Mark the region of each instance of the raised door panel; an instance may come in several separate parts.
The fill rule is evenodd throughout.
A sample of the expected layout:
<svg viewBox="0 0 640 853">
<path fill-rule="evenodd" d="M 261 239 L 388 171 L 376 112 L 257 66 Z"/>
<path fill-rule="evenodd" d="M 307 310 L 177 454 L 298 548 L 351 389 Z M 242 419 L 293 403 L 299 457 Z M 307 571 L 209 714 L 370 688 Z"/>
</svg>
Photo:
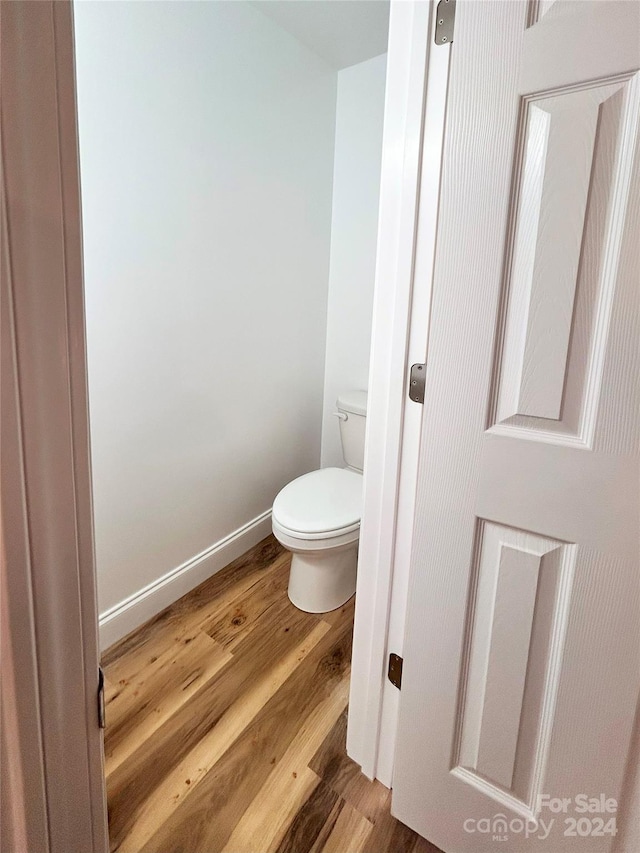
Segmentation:
<svg viewBox="0 0 640 853">
<path fill-rule="evenodd" d="M 574 545 L 485 521 L 478 520 L 476 556 L 467 611 L 466 635 L 458 713 L 458 730 L 452 771 L 465 781 L 528 817 L 533 818 L 549 746 L 550 722 L 557 682 L 558 662 L 561 657 L 576 553 Z"/>
<path fill-rule="evenodd" d="M 512 194 L 512 222 L 505 253 L 504 313 L 496 372 L 497 377 L 492 432 L 587 447 L 593 440 L 612 305 L 614 300 L 621 246 L 619 223 L 625 216 L 632 176 L 633 150 L 640 110 L 640 81 L 636 72 L 613 82 L 599 82 L 574 91 L 524 98 L 519 135 L 516 172 Z"/>
</svg>

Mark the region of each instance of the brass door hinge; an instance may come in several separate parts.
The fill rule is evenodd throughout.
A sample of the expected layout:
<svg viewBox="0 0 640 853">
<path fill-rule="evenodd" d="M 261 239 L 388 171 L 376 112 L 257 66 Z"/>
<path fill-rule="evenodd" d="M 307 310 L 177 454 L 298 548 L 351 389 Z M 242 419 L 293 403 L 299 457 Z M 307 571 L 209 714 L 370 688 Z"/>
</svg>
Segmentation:
<svg viewBox="0 0 640 853">
<path fill-rule="evenodd" d="M 389 654 L 388 674 L 388 678 L 393 685 L 399 689 L 401 689 L 403 662 L 403 658 L 394 653 Z"/>
</svg>

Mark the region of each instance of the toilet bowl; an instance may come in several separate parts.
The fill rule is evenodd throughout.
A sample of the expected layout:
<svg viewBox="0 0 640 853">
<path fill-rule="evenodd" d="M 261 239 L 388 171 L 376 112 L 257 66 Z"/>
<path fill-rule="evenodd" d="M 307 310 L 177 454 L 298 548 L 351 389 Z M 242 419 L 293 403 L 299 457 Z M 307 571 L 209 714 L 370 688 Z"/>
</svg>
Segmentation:
<svg viewBox="0 0 640 853">
<path fill-rule="evenodd" d="M 321 613 L 336 609 L 349 600 L 355 592 L 359 534 L 362 503 L 362 473 L 366 408 L 366 391 L 352 391 L 339 396 L 337 406 L 343 452 L 347 468 L 332 467 L 316 470 L 295 479 L 281 490 L 273 503 L 272 526 L 275 537 L 292 555 L 288 592 L 289 598 L 296 607 L 306 612 Z"/>
</svg>

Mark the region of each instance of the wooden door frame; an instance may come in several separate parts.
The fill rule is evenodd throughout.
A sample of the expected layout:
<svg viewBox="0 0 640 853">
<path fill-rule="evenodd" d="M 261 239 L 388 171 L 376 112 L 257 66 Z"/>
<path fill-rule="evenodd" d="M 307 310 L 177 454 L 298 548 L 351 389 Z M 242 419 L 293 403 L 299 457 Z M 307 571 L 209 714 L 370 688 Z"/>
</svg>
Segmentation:
<svg viewBox="0 0 640 853">
<path fill-rule="evenodd" d="M 391 787 L 398 706 L 397 690 L 386 679 L 388 654 L 391 650 L 401 655 L 408 583 L 419 444 L 423 407 L 408 400 L 408 367 L 426 360 L 432 273 L 435 248 L 450 54 L 451 46 L 434 44 L 437 0 L 391 0 L 380 201 L 364 477 L 364 503 L 361 529 L 347 745 L 348 754 L 360 765 L 364 774 Z"/>
<path fill-rule="evenodd" d="M 70 0 L 41 0 L 37 2 L 2 3 L 2 289 L 2 675 L 2 745 L 11 758 L 1 762 L 3 822 L 0 832 L 2 849 L 67 853 L 72 850 L 105 853 L 108 849 L 102 734 L 98 721 L 98 643 L 91 496 L 79 184 L 72 13 Z"/>
</svg>

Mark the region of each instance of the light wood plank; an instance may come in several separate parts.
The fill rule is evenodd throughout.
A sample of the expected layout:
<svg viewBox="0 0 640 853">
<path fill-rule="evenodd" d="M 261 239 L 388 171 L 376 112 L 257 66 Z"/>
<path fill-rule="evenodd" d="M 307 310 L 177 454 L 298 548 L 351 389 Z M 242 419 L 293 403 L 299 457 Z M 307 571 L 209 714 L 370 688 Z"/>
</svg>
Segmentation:
<svg viewBox="0 0 640 853">
<path fill-rule="evenodd" d="M 345 803 L 327 840 L 321 849 L 321 853 L 362 853 L 374 826 L 358 811 L 348 803 Z"/>
<path fill-rule="evenodd" d="M 372 833 L 371 817 L 391 821 L 378 830 L 378 838 L 401 839 L 409 852 L 417 838 L 409 829 L 397 830 L 388 813 L 388 790 L 368 781 L 347 757 L 344 746 L 354 600 L 329 614 L 306 614 L 296 609 L 285 594 L 290 555 L 284 554 L 268 540 L 171 607 L 162 618 L 147 625 L 108 652 L 106 745 L 111 849 L 141 853 L 199 853 L 225 850 L 229 853 L 338 853 L 359 853 L 367 847 Z M 226 642 L 224 648 L 203 631 L 204 626 Z M 231 621 L 236 613 L 246 617 L 237 626 Z M 401 849 L 380 847 L 377 853 Z"/>
<path fill-rule="evenodd" d="M 206 622 L 215 616 L 226 604 L 242 595 L 267 574 L 275 562 L 286 553 L 274 537 L 270 536 L 199 586 L 167 608 L 155 617 L 105 651 L 102 658 L 102 665 L 112 681 L 117 681 L 123 678 L 132 678 L 173 644 L 185 643 L 197 633 Z"/>
<path fill-rule="evenodd" d="M 196 790 L 201 781 L 297 667 L 301 664 L 327 632 L 328 626 L 318 623 L 309 636 L 281 659 L 250 689 L 224 713 L 213 729 L 204 736 L 185 757 L 162 781 L 147 799 L 137 815 L 135 824 L 121 842 L 119 849 L 124 853 L 138 853 L 153 834 L 158 823 L 158 816 L 166 816 Z"/>
<path fill-rule="evenodd" d="M 109 799 L 111 811 L 110 832 L 113 850 L 117 847 L 135 824 L 138 812 L 154 789 L 217 723 L 230 706 L 241 698 L 250 687 L 291 649 L 304 640 L 319 623 L 315 617 L 297 610 L 285 599 L 277 622 L 266 620 L 241 643 L 236 656 L 163 726 L 155 734 L 151 741 L 142 741 L 137 751 L 114 772 L 109 781 Z"/>
<path fill-rule="evenodd" d="M 241 590 L 226 606 L 219 608 L 212 618 L 202 625 L 203 629 L 208 635 L 226 648 L 233 649 L 248 635 L 272 604 L 286 600 L 291 558 L 291 554 L 283 554 L 274 561 L 268 573 L 259 578 L 250 588 Z"/>
<path fill-rule="evenodd" d="M 297 812 L 321 780 L 307 765 L 347 705 L 349 685 L 347 680 L 342 680 L 336 685 L 336 689 L 317 705 L 301 727 L 282 758 L 267 778 L 263 787 L 252 801 L 224 848 L 224 853 L 269 853 L 277 848 L 287 828 L 292 822 Z"/>
<path fill-rule="evenodd" d="M 325 697 L 331 693 L 338 682 L 345 680 L 348 674 L 351 644 L 351 622 L 334 632 L 327 633 L 301 666 L 297 667 L 285 683 L 266 704 L 237 740 L 233 749 L 226 752 L 192 793 L 167 818 L 156 834 L 143 850 L 147 853 L 159 850 L 169 853 L 191 849 L 195 851 L 222 849 L 251 802 L 258 794 L 275 765 L 281 760 L 305 719 Z M 216 817 L 215 821 L 210 820 L 213 813 Z"/>
<path fill-rule="evenodd" d="M 148 740 L 164 724 L 231 660 L 231 654 L 204 633 L 198 633 L 189 645 L 171 646 L 147 669 L 140 672 L 132 682 L 122 680 L 118 685 L 118 690 L 107 697 L 106 713 L 109 729 L 109 736 L 105 745 L 105 771 L 108 781 L 113 773 L 139 746 L 141 741 Z"/>
</svg>

